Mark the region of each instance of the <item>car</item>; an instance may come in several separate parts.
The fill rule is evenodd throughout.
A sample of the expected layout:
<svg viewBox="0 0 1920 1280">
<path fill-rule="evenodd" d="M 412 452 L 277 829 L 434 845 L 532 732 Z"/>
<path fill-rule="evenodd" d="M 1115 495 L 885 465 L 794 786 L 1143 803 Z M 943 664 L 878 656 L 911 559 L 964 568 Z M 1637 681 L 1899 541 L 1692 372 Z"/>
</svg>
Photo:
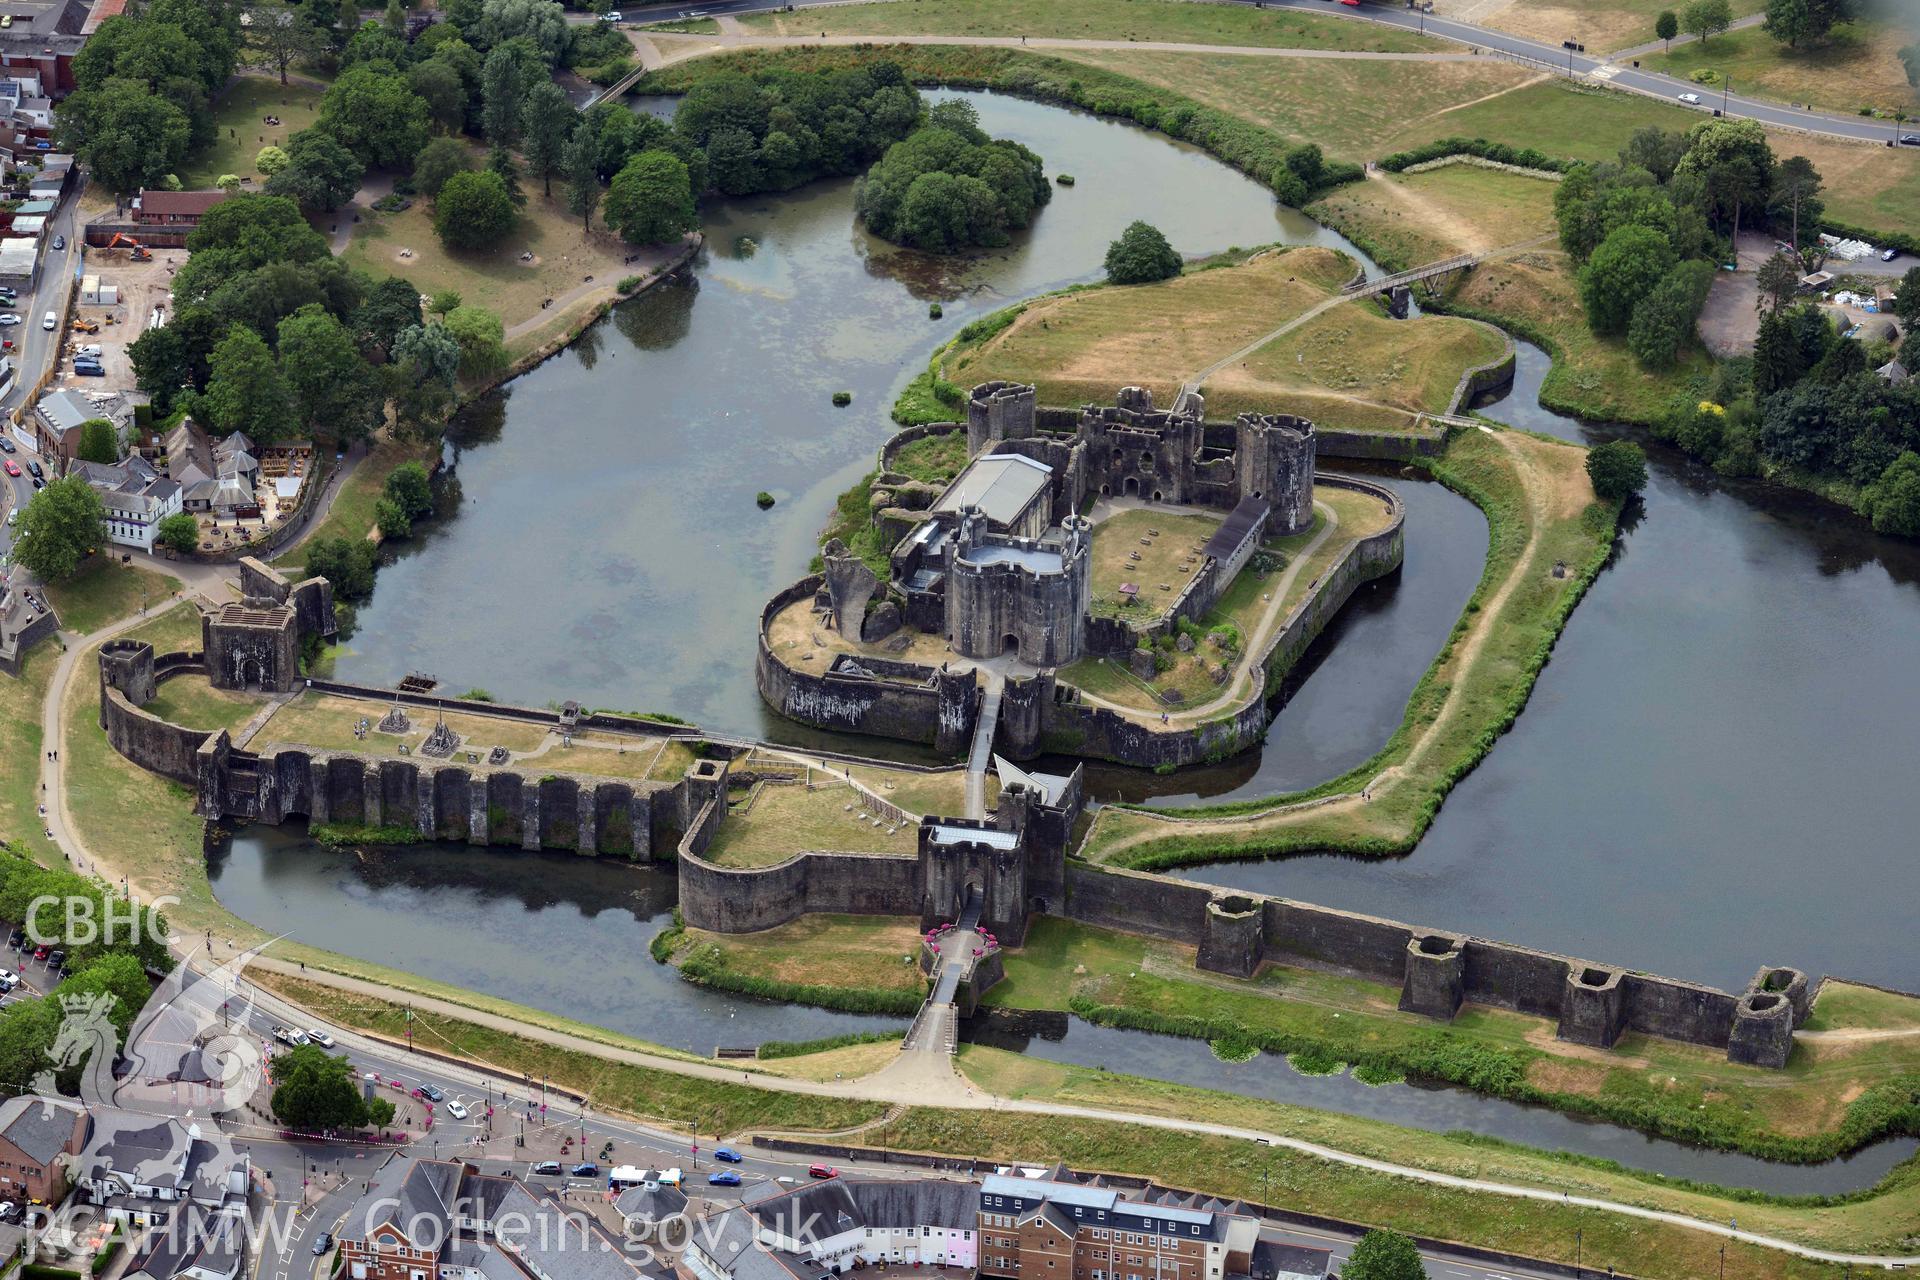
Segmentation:
<svg viewBox="0 0 1920 1280">
<path fill-rule="evenodd" d="M 52 968 L 58 968 L 64 964 L 67 954 L 65 950 L 60 948 L 51 949 L 46 958 L 48 966 Z"/>
<path fill-rule="evenodd" d="M 18 463 L 8 457 L 4 462 L 4 468 L 7 475 L 14 477 L 18 477 L 22 475 L 22 471 Z"/>
<path fill-rule="evenodd" d="M 45 960 L 48 952 L 48 947 L 44 945 L 38 945 L 33 952 L 33 958 L 36 960 Z"/>
<path fill-rule="evenodd" d="M 323 1256 L 334 1247 L 334 1238 L 331 1232 L 323 1231 L 316 1238 L 312 1250 L 313 1256 L 318 1257 Z"/>
<path fill-rule="evenodd" d="M 0 1202 L 0 1221 L 15 1222 L 24 1215 L 19 1205 L 11 1201 Z"/>
<path fill-rule="evenodd" d="M 582 1162 L 571 1167 L 570 1174 L 576 1177 L 596 1177 L 600 1171 L 596 1163 L 590 1162 Z"/>
<path fill-rule="evenodd" d="M 9 970 L 0 969 L 0 990 L 10 991 L 20 983 L 19 975 Z"/>
<path fill-rule="evenodd" d="M 0 313 L 0 327 L 14 326 L 22 323 L 22 317 L 15 313 L 7 312 L 9 313 Z"/>
<path fill-rule="evenodd" d="M 104 365 L 97 357 L 78 357 L 73 361 L 75 369 L 88 368 L 104 372 Z"/>
<path fill-rule="evenodd" d="M 25 941 L 24 932 L 18 928 L 11 931 L 8 946 L 16 951 L 21 949 Z"/>
<path fill-rule="evenodd" d="M 32 488 L 37 491 L 45 488 L 45 484 L 44 479 L 36 476 L 32 478 Z"/>
<path fill-rule="evenodd" d="M 55 251 L 63 251 L 66 247 L 66 241 L 64 235 L 56 235 L 53 240 L 52 246 Z"/>
<path fill-rule="evenodd" d="M 709 1185 L 720 1186 L 740 1186 L 742 1182 L 741 1175 L 735 1170 L 721 1170 L 710 1174 L 707 1180 Z"/>
<path fill-rule="evenodd" d="M 444 1091 L 429 1083 L 422 1083 L 419 1091 L 429 1100 L 435 1103 L 439 1103 L 445 1099 Z"/>
<path fill-rule="evenodd" d="M 42 327 L 45 331 L 52 331 L 58 328 L 58 317 L 55 311 L 49 310 L 44 313 Z"/>
<path fill-rule="evenodd" d="M 1882 261 L 1889 262 L 1893 261 L 1898 257 L 1899 251 L 1894 248 L 1887 248 L 1882 251 L 1880 256 Z"/>
<path fill-rule="evenodd" d="M 465 1120 L 468 1115 L 468 1108 L 460 1100 L 453 1100 L 446 1103 L 446 1113 L 457 1120 Z"/>
<path fill-rule="evenodd" d="M 26 464 L 28 472 L 33 476 L 37 478 L 44 478 L 44 472 L 40 461 L 30 459 Z"/>
<path fill-rule="evenodd" d="M 557 1161 L 548 1160 L 534 1163 L 530 1168 L 530 1174 L 536 1176 L 559 1176 L 562 1172 L 562 1165 Z"/>
<path fill-rule="evenodd" d="M 1899 141 L 1901 145 L 1910 146 L 1920 146 L 1920 134 L 1905 134 L 1900 136 Z"/>
<path fill-rule="evenodd" d="M 623 14 L 618 10 L 610 10 L 600 15 L 599 21 L 606 23 L 617 23 L 624 21 Z"/>
<path fill-rule="evenodd" d="M 88 344 L 77 347 L 75 355 L 81 357 L 101 357 L 104 353 L 103 347 L 98 344 Z"/>
<path fill-rule="evenodd" d="M 11 439 L 4 435 L 0 435 L 0 452 L 11 454 L 15 451 L 15 447 Z"/>
<path fill-rule="evenodd" d="M 323 1047 L 330 1049 L 334 1047 L 334 1039 L 325 1031 L 318 1029 L 309 1029 L 307 1034 L 310 1041 Z"/>
<path fill-rule="evenodd" d="M 824 1164 L 816 1163 L 809 1166 L 808 1172 L 810 1176 L 816 1179 L 830 1179 L 838 1176 L 838 1171 L 835 1167 Z"/>
<path fill-rule="evenodd" d="M 77 376 L 98 377 L 106 377 L 106 372 L 101 365 L 81 364 L 75 367 L 74 372 Z"/>
<path fill-rule="evenodd" d="M 1677 95 L 1678 101 L 1692 105 L 1699 105 L 1702 100 L 1699 94 L 1691 92 L 1684 92 Z"/>
<path fill-rule="evenodd" d="M 740 1163 L 743 1158 L 737 1151 L 726 1147 L 719 1147 L 713 1153 L 714 1158 L 727 1163 Z"/>
</svg>

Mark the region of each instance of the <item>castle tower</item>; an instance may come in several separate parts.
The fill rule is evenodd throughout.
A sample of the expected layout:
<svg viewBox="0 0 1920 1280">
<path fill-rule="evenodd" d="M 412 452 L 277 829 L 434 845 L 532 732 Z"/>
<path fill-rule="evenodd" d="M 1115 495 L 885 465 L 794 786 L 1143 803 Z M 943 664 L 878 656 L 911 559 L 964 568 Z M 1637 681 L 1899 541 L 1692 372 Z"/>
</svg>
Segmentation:
<svg viewBox="0 0 1920 1280">
<path fill-rule="evenodd" d="M 1312 492 L 1316 450 L 1315 428 L 1309 420 L 1288 415 L 1243 413 L 1236 418 L 1236 498 L 1259 497 L 1272 503 L 1266 531 L 1271 535 L 1287 535 L 1306 529 L 1312 522 Z"/>
<path fill-rule="evenodd" d="M 1031 385 L 994 380 L 973 387 L 968 404 L 968 451 L 970 456 L 978 456 L 991 446 L 1005 440 L 1026 438 L 1034 435 L 1036 423 L 1036 389 Z"/>
<path fill-rule="evenodd" d="M 106 688 L 118 689 L 132 706 L 142 707 L 156 696 L 155 654 L 151 645 L 145 642 L 127 639 L 116 639 L 103 644 L 98 656 L 98 671 L 101 689 L 100 725 L 106 727 Z"/>
</svg>

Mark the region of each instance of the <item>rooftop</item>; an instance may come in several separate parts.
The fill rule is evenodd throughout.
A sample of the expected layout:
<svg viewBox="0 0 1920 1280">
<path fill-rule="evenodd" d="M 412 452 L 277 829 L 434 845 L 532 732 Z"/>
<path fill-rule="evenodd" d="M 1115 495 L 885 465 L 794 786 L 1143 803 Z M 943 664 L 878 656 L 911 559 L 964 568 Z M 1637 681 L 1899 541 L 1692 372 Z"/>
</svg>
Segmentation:
<svg viewBox="0 0 1920 1280">
<path fill-rule="evenodd" d="M 950 845 L 977 843 L 1004 850 L 1012 850 L 1018 846 L 1019 838 L 1018 833 L 988 828 L 963 827 L 942 823 L 935 823 L 930 826 L 931 838 L 935 844 Z"/>
<path fill-rule="evenodd" d="M 1037 496 L 1045 492 L 1051 480 L 1052 468 L 1021 455 L 996 455 L 978 457 L 960 473 L 935 503 L 933 512 L 955 514 L 968 507 L 977 507 L 994 523 L 1006 526 L 1017 520 Z"/>
<path fill-rule="evenodd" d="M 961 557 L 966 563 L 986 565 L 1004 563 L 1015 564 L 1035 573 L 1061 573 L 1065 567 L 1061 553 L 1034 548 L 994 544 L 981 544 L 968 549 Z"/>
</svg>

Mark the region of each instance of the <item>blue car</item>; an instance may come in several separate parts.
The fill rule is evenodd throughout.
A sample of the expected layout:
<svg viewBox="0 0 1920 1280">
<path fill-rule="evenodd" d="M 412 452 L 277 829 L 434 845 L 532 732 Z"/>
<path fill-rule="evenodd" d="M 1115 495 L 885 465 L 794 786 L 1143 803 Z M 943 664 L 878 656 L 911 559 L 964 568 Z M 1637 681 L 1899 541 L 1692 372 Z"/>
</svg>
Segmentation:
<svg viewBox="0 0 1920 1280">
<path fill-rule="evenodd" d="M 740 1186 L 742 1182 L 741 1176 L 738 1172 L 731 1170 L 720 1170 L 709 1175 L 708 1181 L 709 1185 L 724 1186 Z"/>
<path fill-rule="evenodd" d="M 720 1161 L 728 1163 L 740 1163 L 743 1158 L 737 1151 L 729 1148 L 722 1147 L 716 1149 L 713 1153 L 714 1158 Z"/>
</svg>

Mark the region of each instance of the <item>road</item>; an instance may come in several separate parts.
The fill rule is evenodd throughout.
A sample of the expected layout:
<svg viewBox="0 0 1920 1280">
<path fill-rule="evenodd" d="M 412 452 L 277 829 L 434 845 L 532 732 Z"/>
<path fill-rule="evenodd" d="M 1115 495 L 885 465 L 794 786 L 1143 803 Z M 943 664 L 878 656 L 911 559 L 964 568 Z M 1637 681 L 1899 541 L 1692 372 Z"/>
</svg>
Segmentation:
<svg viewBox="0 0 1920 1280">
<path fill-rule="evenodd" d="M 1630 58 L 1616 65 L 1605 55 L 1574 53 L 1554 45 L 1452 19 L 1373 2 L 1357 9 L 1323 0 L 1258 0 L 1259 7 L 1313 12 L 1350 20 L 1377 22 L 1531 62 L 1548 70 L 1677 103 L 1680 92 L 1699 92 L 1704 102 L 1694 109 L 1705 115 L 1722 108 L 1728 116 L 1753 118 L 1766 125 L 1801 130 L 1864 142 L 1891 143 L 1901 129 L 1893 122 L 1801 109 L 1795 106 L 1734 93 L 1721 97 L 1687 81 L 1632 67 Z M 756 0 L 717 0 L 708 4 L 622 5 L 621 12 L 629 24 L 663 21 L 698 13 L 706 17 L 731 16 L 846 2 L 842 0 L 793 0 L 792 5 Z M 568 15 L 572 21 L 594 21 L 592 14 Z M 1256 0 L 1227 0 L 1232 3 L 1256 5 Z"/>
</svg>

